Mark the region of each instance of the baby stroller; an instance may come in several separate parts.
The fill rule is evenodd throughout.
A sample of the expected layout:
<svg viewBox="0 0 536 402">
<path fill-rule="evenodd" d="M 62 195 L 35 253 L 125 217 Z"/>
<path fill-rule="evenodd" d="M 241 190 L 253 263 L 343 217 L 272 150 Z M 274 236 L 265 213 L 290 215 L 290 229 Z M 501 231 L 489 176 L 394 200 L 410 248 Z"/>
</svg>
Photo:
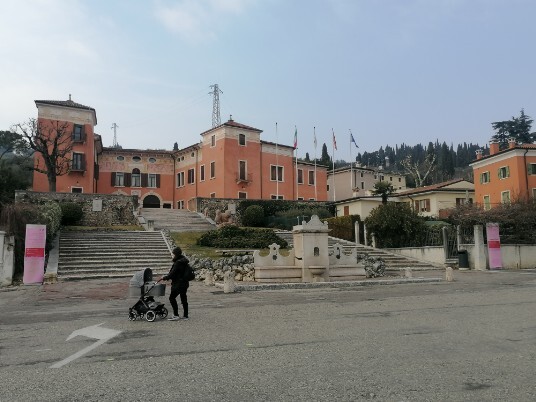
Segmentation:
<svg viewBox="0 0 536 402">
<path fill-rule="evenodd" d="M 128 318 L 132 321 L 145 318 L 148 322 L 153 322 L 157 315 L 163 319 L 167 317 L 168 311 L 163 303 L 155 301 L 154 296 L 165 296 L 165 284 L 159 284 L 160 280 L 156 282 L 152 281 L 153 274 L 151 268 L 145 268 L 145 269 L 136 273 L 130 281 L 130 295 L 135 296 L 140 295 L 139 299 L 134 306 L 130 307 Z"/>
</svg>

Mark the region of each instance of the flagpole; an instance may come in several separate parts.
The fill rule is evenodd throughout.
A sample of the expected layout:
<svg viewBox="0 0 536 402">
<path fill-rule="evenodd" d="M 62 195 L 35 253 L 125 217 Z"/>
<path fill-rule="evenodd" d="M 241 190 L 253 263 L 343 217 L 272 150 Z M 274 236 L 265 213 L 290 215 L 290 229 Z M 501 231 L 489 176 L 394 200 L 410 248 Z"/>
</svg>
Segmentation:
<svg viewBox="0 0 536 402">
<path fill-rule="evenodd" d="M 317 190 L 317 143 L 315 127 L 314 128 L 314 137 L 315 155 L 315 159 L 314 176 L 315 196 L 315 200 L 318 201 Z"/>
<path fill-rule="evenodd" d="M 350 191 L 352 198 L 353 196 L 353 170 L 352 151 L 351 153 L 352 145 L 352 136 L 351 131 L 349 128 L 350 136 L 350 142 L 349 146 L 350 152 L 350 165 L 351 169 L 350 174 L 351 172 L 350 179 Z"/>
<path fill-rule="evenodd" d="M 298 156 L 297 137 L 297 127 L 295 126 L 295 147 L 296 155 L 295 153 L 296 163 L 296 199 L 297 201 L 299 197 L 298 180 Z"/>
<path fill-rule="evenodd" d="M 278 124 L 277 122 L 275 123 L 276 127 L 276 167 L 275 171 L 276 175 L 276 199 L 279 199 L 279 194 L 278 189 L 279 185 L 278 174 L 278 167 L 279 169 L 278 162 Z"/>
<path fill-rule="evenodd" d="M 334 203 L 336 201 L 335 182 L 335 137 L 333 128 L 332 127 L 333 142 L 332 140 L 333 158 L 333 176 L 332 174 L 333 180 L 333 199 Z"/>
</svg>

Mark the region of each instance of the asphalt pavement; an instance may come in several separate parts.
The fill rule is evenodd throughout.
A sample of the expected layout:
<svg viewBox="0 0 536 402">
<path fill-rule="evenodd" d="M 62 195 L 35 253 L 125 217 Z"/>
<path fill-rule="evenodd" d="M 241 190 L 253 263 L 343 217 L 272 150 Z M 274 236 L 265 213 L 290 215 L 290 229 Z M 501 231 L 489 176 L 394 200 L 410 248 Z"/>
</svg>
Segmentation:
<svg viewBox="0 0 536 402">
<path fill-rule="evenodd" d="M 189 290 L 190 320 L 171 322 L 157 318 L 155 322 L 127 320 L 128 309 L 137 299 L 128 297 L 128 279 L 80 281 L 38 286 L 20 286 L 0 292 L 0 401 L 139 401 L 143 400 L 230 401 L 536 401 L 536 270 L 517 271 L 454 272 L 454 282 L 415 283 L 331 288 L 265 290 L 226 294 L 219 288 L 193 282 Z M 437 272 L 414 274 L 430 278 L 439 277 Z M 167 297 L 157 298 L 170 307 Z"/>
</svg>

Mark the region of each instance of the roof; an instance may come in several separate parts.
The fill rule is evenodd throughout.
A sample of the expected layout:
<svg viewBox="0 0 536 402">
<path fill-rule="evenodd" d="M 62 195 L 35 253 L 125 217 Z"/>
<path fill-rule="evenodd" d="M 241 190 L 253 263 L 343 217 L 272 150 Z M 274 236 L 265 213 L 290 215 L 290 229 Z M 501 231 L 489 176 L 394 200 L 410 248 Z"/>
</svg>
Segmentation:
<svg viewBox="0 0 536 402">
<path fill-rule="evenodd" d="M 527 149 L 536 149 L 536 144 L 516 144 L 514 147 L 501 150 L 491 155 L 482 156 L 480 159 L 476 159 L 469 163 L 469 167 L 470 166 L 478 162 L 498 156 L 510 152 L 514 150 Z"/>
<path fill-rule="evenodd" d="M 222 127 L 225 126 L 243 129 L 247 130 L 256 131 L 260 133 L 262 130 L 236 122 L 230 118 L 228 121 L 218 126 L 212 128 L 201 133 L 200 135 L 203 135 L 217 129 Z"/>
<path fill-rule="evenodd" d="M 160 149 L 144 149 L 146 150 L 138 149 L 128 149 L 112 147 L 103 147 L 103 152 L 118 153 L 134 153 L 155 154 L 167 154 L 172 155 L 175 151 L 164 150 Z"/>
<path fill-rule="evenodd" d="M 40 104 L 57 106 L 66 107 L 85 110 L 89 110 L 93 112 L 95 116 L 95 123 L 97 119 L 96 117 L 96 113 L 95 109 L 89 106 L 83 105 L 73 101 L 70 99 L 65 101 L 51 100 L 35 100 L 36 105 Z"/>
<path fill-rule="evenodd" d="M 427 186 L 417 188 L 401 192 L 393 193 L 392 197 L 408 196 L 408 195 L 438 191 L 456 191 L 475 190 L 469 186 L 464 188 L 456 187 L 454 188 L 448 187 L 461 182 L 466 182 L 472 185 L 474 184 L 464 179 L 454 179 L 452 180 L 443 182 Z"/>
</svg>

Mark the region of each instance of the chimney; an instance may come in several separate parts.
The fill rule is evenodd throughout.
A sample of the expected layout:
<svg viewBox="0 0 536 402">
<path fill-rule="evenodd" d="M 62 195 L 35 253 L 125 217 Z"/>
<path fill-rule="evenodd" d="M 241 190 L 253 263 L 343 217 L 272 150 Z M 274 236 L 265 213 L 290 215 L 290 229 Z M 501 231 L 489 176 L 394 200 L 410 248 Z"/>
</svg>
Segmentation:
<svg viewBox="0 0 536 402">
<path fill-rule="evenodd" d="M 477 151 L 476 149 L 476 158 L 477 160 L 482 159 L 483 153 L 482 149 L 478 149 Z"/>
<path fill-rule="evenodd" d="M 388 168 L 389 166 L 389 158 L 387 155 L 385 158 L 385 167 Z"/>
<path fill-rule="evenodd" d="M 490 143 L 490 155 L 493 155 L 499 152 L 499 142 L 495 140 L 491 140 Z"/>
<path fill-rule="evenodd" d="M 517 142 L 515 138 L 511 137 L 508 140 L 508 148 L 511 149 L 515 148 L 515 147 L 517 144 Z"/>
</svg>

